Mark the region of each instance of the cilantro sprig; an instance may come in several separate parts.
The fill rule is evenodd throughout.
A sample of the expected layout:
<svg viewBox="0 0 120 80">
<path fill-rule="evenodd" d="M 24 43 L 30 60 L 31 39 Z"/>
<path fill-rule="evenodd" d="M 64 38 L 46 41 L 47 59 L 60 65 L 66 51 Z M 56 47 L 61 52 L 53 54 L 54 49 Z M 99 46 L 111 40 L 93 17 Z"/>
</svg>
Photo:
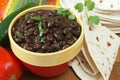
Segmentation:
<svg viewBox="0 0 120 80">
<path fill-rule="evenodd" d="M 92 23 L 97 25 L 98 24 L 100 20 L 98 16 L 89 16 L 89 21 Z"/>
<path fill-rule="evenodd" d="M 85 7 L 86 7 L 88 11 L 92 11 L 95 6 L 95 3 L 93 1 L 89 0 L 84 0 L 84 4 L 80 3 L 82 2 L 76 4 L 74 7 L 78 12 L 82 12 L 84 8 Z M 97 16 L 88 16 L 88 18 L 89 22 L 97 25 L 100 21 L 99 17 Z"/>
<path fill-rule="evenodd" d="M 45 37 L 42 37 L 40 41 L 40 42 L 45 43 L 46 43 L 46 41 Z"/>
<path fill-rule="evenodd" d="M 24 34 L 22 33 L 18 33 L 17 36 L 18 38 L 22 38 L 23 39 L 24 38 Z"/>
<path fill-rule="evenodd" d="M 93 1 L 89 0 L 85 0 L 84 6 L 85 5 L 89 11 L 93 10 L 94 6 L 95 8 L 95 3 Z"/>
<path fill-rule="evenodd" d="M 45 26 L 41 21 L 40 21 L 38 25 L 39 33 L 40 31 L 39 35 L 42 37 L 44 32 Z"/>
<path fill-rule="evenodd" d="M 30 16 L 30 18 L 36 21 L 42 21 L 44 19 L 40 16 Z"/>
<path fill-rule="evenodd" d="M 74 7 L 78 12 L 82 12 L 83 10 L 83 4 L 81 3 L 77 3 Z"/>
<path fill-rule="evenodd" d="M 58 7 L 57 12 L 58 15 L 67 17 L 71 20 L 75 20 L 76 17 L 70 13 L 68 9 L 63 8 L 59 8 Z"/>
<path fill-rule="evenodd" d="M 45 43 L 46 43 L 46 40 L 43 36 L 44 31 L 46 26 L 45 27 L 45 23 L 44 25 L 43 22 L 44 18 L 40 16 L 30 16 L 31 19 L 35 21 L 38 21 L 39 22 L 38 26 L 39 32 L 39 36 L 41 37 L 40 42 Z"/>
<path fill-rule="evenodd" d="M 25 16 L 25 20 L 26 20 L 31 16 L 27 14 L 26 14 Z"/>
</svg>

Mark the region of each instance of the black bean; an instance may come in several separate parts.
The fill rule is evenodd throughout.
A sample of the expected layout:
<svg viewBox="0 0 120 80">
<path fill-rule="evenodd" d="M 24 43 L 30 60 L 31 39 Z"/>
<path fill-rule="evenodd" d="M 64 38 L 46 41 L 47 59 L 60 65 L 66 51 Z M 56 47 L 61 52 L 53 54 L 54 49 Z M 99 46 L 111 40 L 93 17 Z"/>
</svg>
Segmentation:
<svg viewBox="0 0 120 80">
<path fill-rule="evenodd" d="M 76 26 L 79 26 L 78 23 L 76 24 L 77 23 L 73 21 L 69 24 L 71 27 L 71 28 L 75 29 L 73 28 L 79 28 Z"/>
<path fill-rule="evenodd" d="M 34 12 L 30 12 L 29 15 L 32 16 L 36 16 L 37 14 L 35 11 Z"/>
<path fill-rule="evenodd" d="M 64 28 L 63 32 L 65 35 L 69 32 L 68 28 Z"/>
<path fill-rule="evenodd" d="M 27 43 L 30 43 L 31 42 L 31 38 L 29 36 L 25 36 L 25 39 Z"/>
<path fill-rule="evenodd" d="M 23 46 L 24 49 L 28 49 L 29 45 L 28 43 L 25 43 Z"/>
<path fill-rule="evenodd" d="M 36 52 L 43 53 L 45 53 L 45 50 L 41 49 L 37 49 Z"/>
<path fill-rule="evenodd" d="M 74 43 L 77 39 L 77 37 L 73 37 Z"/>
<path fill-rule="evenodd" d="M 31 24 L 28 25 L 23 28 L 26 29 L 27 29 L 31 27 L 33 25 Z"/>
<path fill-rule="evenodd" d="M 17 23 L 22 24 L 24 20 L 24 17 L 20 17 L 22 18 L 19 18 L 19 22 Z"/>
<path fill-rule="evenodd" d="M 70 39 L 72 40 L 68 40 L 67 43 L 68 44 L 70 45 L 74 43 L 74 40 Z"/>
<path fill-rule="evenodd" d="M 72 35 L 70 32 L 66 34 L 66 38 L 69 39 L 73 36 Z"/>
<path fill-rule="evenodd" d="M 79 33 L 81 31 L 81 27 L 79 25 L 78 27 Z"/>
<path fill-rule="evenodd" d="M 19 34 L 21 32 L 17 30 L 16 29 L 15 34 Z"/>
<path fill-rule="evenodd" d="M 68 27 L 69 33 L 72 29 L 72 27 Z"/>
<path fill-rule="evenodd" d="M 27 49 L 27 50 L 31 51 L 35 51 L 34 50 L 30 45 Z"/>
<path fill-rule="evenodd" d="M 30 36 L 34 34 L 32 31 L 29 31 L 25 34 L 29 36 Z"/>
<path fill-rule="evenodd" d="M 47 51 L 51 51 L 52 49 L 48 44 L 44 44 L 43 46 L 42 44 L 42 49 Z"/>
<path fill-rule="evenodd" d="M 53 48 L 57 50 L 60 50 L 61 47 L 59 43 L 56 43 L 52 45 Z"/>
<path fill-rule="evenodd" d="M 73 35 L 77 36 L 78 37 L 79 37 L 80 33 L 77 29 L 73 29 L 72 31 Z"/>
<path fill-rule="evenodd" d="M 35 22 L 31 19 L 29 19 L 25 22 L 28 24 Z"/>
<path fill-rule="evenodd" d="M 48 34 L 49 33 L 49 29 L 47 27 L 46 29 L 45 27 L 44 34 Z"/>
<path fill-rule="evenodd" d="M 40 36 L 38 35 L 34 40 L 35 43 L 40 43 Z"/>
<path fill-rule="evenodd" d="M 45 19 L 44 18 L 43 23 L 48 24 L 48 21 L 50 20 Z"/>
<path fill-rule="evenodd" d="M 19 33 L 21 32 L 19 31 L 21 31 L 19 27 L 15 29 L 17 30 L 14 32 Z"/>
<path fill-rule="evenodd" d="M 52 27 L 54 23 L 53 19 L 52 21 L 51 19 L 47 24 L 48 27 Z"/>
<path fill-rule="evenodd" d="M 24 45 L 24 43 L 21 43 L 20 46 L 23 47 Z"/>
<path fill-rule="evenodd" d="M 17 43 L 22 42 L 22 39 L 20 38 L 15 38 L 15 40 Z"/>
<path fill-rule="evenodd" d="M 54 35 L 57 40 L 61 40 L 61 38 L 60 34 L 56 33 L 54 33 Z"/>
<path fill-rule="evenodd" d="M 29 12 L 27 13 L 21 17 L 17 20 L 13 28 L 12 29 L 12 34 L 13 38 L 17 44 L 27 50 L 37 52 L 43 53 L 59 51 L 59 50 L 64 49 L 68 47 L 74 43 L 79 37 L 81 32 L 81 28 L 79 24 L 75 22 L 77 21 L 75 20 L 70 20 L 66 17 L 64 16 L 60 16 L 58 15 L 56 10 L 39 10 L 37 11 Z M 40 21 L 36 21 L 31 19 L 30 16 L 34 16 L 39 16 L 43 18 L 43 20 L 41 22 L 46 26 L 41 26 L 43 29 L 43 34 L 44 35 L 40 36 L 41 30 L 39 30 L 38 25 Z M 18 38 L 17 34 L 22 33 L 23 33 L 24 37 L 25 38 Z M 41 38 L 42 40 L 44 36 L 45 40 L 45 42 L 41 42 Z M 29 16 L 26 20 L 25 17 L 26 14 L 29 15 Z"/>
<path fill-rule="evenodd" d="M 35 43 L 37 44 L 33 45 L 33 47 L 36 51 L 38 49 L 43 45 L 40 43 Z"/>
<path fill-rule="evenodd" d="M 16 32 L 16 28 L 14 26 L 12 29 L 12 32 Z"/>
<path fill-rule="evenodd" d="M 60 45 L 63 46 L 67 43 L 64 41 L 60 41 Z"/>
<path fill-rule="evenodd" d="M 54 39 L 54 37 L 52 33 L 49 33 L 47 36 L 47 40 L 49 41 L 53 41 Z"/>
<path fill-rule="evenodd" d="M 24 31 L 24 28 L 21 27 L 20 30 L 23 34 Z"/>
<path fill-rule="evenodd" d="M 39 32 L 36 28 L 34 31 L 34 35 L 38 35 L 39 33 Z"/>
<path fill-rule="evenodd" d="M 48 17 L 53 17 L 54 16 L 53 12 L 48 12 Z"/>
<path fill-rule="evenodd" d="M 61 21 L 57 21 L 57 23 L 53 25 L 55 25 L 55 27 L 58 27 L 62 24 L 64 23 Z"/>
<path fill-rule="evenodd" d="M 63 46 L 62 49 L 64 49 L 70 46 L 70 45 L 67 44 Z"/>
<path fill-rule="evenodd" d="M 53 43 L 57 43 L 57 42 L 56 38 L 53 42 Z"/>
<path fill-rule="evenodd" d="M 27 30 L 31 32 L 35 30 L 35 27 L 32 27 Z"/>
</svg>

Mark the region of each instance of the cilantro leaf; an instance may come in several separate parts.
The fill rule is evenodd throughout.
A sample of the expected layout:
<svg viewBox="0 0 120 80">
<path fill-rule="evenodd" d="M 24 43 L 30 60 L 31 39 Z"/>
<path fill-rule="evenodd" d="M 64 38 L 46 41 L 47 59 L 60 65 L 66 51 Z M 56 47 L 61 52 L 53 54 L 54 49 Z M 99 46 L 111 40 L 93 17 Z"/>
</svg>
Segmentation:
<svg viewBox="0 0 120 80">
<path fill-rule="evenodd" d="M 24 34 L 22 33 L 20 33 L 16 35 L 18 36 L 16 37 L 20 38 L 24 38 Z"/>
<path fill-rule="evenodd" d="M 89 0 L 85 0 L 85 4 L 84 4 L 87 8 L 89 11 L 93 10 L 93 9 L 95 5 L 95 3 L 93 1 Z"/>
<path fill-rule="evenodd" d="M 98 16 L 89 16 L 89 21 L 92 23 L 97 25 L 98 24 L 100 20 Z"/>
<path fill-rule="evenodd" d="M 62 8 L 58 8 L 57 11 L 58 14 L 62 16 L 63 9 Z"/>
<path fill-rule="evenodd" d="M 46 40 L 43 36 L 40 41 L 40 42 L 45 43 L 46 43 Z"/>
<path fill-rule="evenodd" d="M 83 8 L 83 4 L 81 3 L 77 3 L 74 7 L 77 11 L 78 9 L 78 12 L 82 12 Z"/>
<path fill-rule="evenodd" d="M 68 9 L 60 8 L 58 8 L 57 11 L 58 15 L 65 16 L 71 15 L 70 14 L 70 13 Z"/>
<path fill-rule="evenodd" d="M 68 19 L 73 20 L 75 19 L 75 16 L 70 13 L 68 9 L 60 8 L 58 8 L 57 11 L 58 15 L 68 17 Z"/>
<path fill-rule="evenodd" d="M 38 25 L 39 31 L 39 35 L 42 36 L 43 36 L 45 25 L 40 21 Z"/>
<path fill-rule="evenodd" d="M 25 16 L 25 20 L 27 20 L 30 16 L 27 14 Z"/>
<path fill-rule="evenodd" d="M 37 21 L 42 21 L 44 19 L 42 17 L 38 16 L 30 16 L 31 19 Z"/>
<path fill-rule="evenodd" d="M 39 30 L 39 34 L 41 38 L 40 41 L 40 42 L 45 43 L 46 43 L 46 40 L 43 36 L 44 30 L 46 26 L 40 21 L 38 25 Z"/>
<path fill-rule="evenodd" d="M 67 17 L 71 20 L 75 20 L 76 17 L 74 15 L 70 15 Z"/>
</svg>

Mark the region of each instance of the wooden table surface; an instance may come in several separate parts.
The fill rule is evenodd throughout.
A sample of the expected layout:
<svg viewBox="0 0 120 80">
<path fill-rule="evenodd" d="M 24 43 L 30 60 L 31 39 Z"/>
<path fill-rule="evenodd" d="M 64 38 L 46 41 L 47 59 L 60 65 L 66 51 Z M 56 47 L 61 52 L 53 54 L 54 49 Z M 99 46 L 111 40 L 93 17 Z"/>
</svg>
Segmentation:
<svg viewBox="0 0 120 80">
<path fill-rule="evenodd" d="M 66 72 L 58 76 L 50 78 L 45 78 L 39 77 L 33 74 L 27 70 L 25 69 L 23 74 L 20 80 L 80 80 L 75 74 L 73 70 L 71 69 L 73 68 L 69 68 Z M 116 61 L 113 68 L 110 78 L 110 80 L 120 80 L 120 47 L 119 49 Z M 120 37 L 120 34 L 119 35 Z"/>
<path fill-rule="evenodd" d="M 71 69 L 73 68 L 69 68 L 66 72 L 58 76 L 51 78 L 44 78 L 37 76 L 33 74 L 27 70 L 25 69 L 23 74 L 20 80 L 80 80 L 75 74 L 73 70 Z M 120 47 L 119 50 L 117 58 L 113 68 L 113 70 L 111 74 L 110 80 L 120 80 Z"/>
</svg>

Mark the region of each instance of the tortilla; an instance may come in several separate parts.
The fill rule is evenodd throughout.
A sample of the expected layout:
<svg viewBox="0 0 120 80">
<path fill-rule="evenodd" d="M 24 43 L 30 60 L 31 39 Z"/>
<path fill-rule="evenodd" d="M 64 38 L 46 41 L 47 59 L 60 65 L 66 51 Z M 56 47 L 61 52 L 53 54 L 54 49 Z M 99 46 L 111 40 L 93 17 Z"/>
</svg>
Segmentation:
<svg viewBox="0 0 120 80">
<path fill-rule="evenodd" d="M 102 24 L 103 24 L 115 33 L 120 33 L 120 29 L 119 31 L 120 25 L 119 27 L 120 23 L 119 24 L 120 20 L 120 14 L 119 16 L 120 12 L 120 0 L 91 0 L 94 1 L 96 5 L 95 4 L 95 8 L 91 11 L 88 12 L 92 15 L 94 15 L 99 16 Z M 81 13 L 79 13 L 75 10 L 74 6 L 78 3 L 80 2 L 84 3 L 84 0 L 68 0 L 70 1 L 66 0 L 60 0 L 60 3 L 62 7 L 70 9 L 75 12 L 75 13 L 81 17 Z"/>
<path fill-rule="evenodd" d="M 88 73 L 84 71 L 79 61 L 80 60 L 75 59 L 73 63 L 71 63 L 71 66 L 74 71 L 78 77 L 82 80 L 103 80 L 100 74 L 100 73 L 95 74 L 97 75 L 92 75 L 92 76 L 88 74 Z M 81 52 L 80 54 L 82 54 Z"/>
<path fill-rule="evenodd" d="M 120 3 L 120 0 L 91 0 L 95 2 L 97 10 L 98 9 L 103 10 L 107 11 L 105 10 L 112 11 L 116 11 L 120 10 L 120 5 L 119 7 Z"/>
<path fill-rule="evenodd" d="M 112 32 L 107 28 L 106 27 L 101 25 L 102 24 L 97 25 L 93 25 L 92 31 L 90 28 L 87 16 L 86 15 L 85 11 L 83 11 L 82 15 L 82 19 L 85 30 L 85 42 L 84 46 L 82 50 L 83 53 L 80 53 L 77 58 L 71 65 L 73 69 L 79 77 L 83 80 L 109 80 L 110 75 L 113 67 L 114 61 L 115 63 L 116 56 L 118 52 L 118 50 L 120 46 L 120 38 Z M 86 63 L 82 63 L 81 60 L 85 62 Z M 92 66 L 89 65 L 92 64 Z M 79 56 L 80 55 L 82 56 Z"/>
</svg>

